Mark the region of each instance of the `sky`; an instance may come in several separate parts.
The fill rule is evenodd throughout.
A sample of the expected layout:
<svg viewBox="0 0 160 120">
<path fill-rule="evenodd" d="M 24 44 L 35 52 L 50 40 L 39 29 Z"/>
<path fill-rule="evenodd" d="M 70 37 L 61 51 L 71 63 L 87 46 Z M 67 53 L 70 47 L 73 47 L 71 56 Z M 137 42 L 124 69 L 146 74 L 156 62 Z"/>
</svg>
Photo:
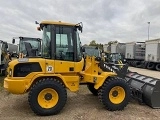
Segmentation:
<svg viewBox="0 0 160 120">
<path fill-rule="evenodd" d="M 110 41 L 129 42 L 137 41 L 141 42 L 147 40 L 148 40 L 148 27 L 149 29 L 149 39 L 155 39 L 160 38 L 160 0 L 42 0 L 0 0 L 0 39 L 11 43 L 13 37 L 17 37 L 21 36 L 28 37 L 37 37 L 41 38 L 43 33 L 37 30 L 37 26 L 34 21 L 40 22 L 44 20 L 50 20 L 67 22 L 72 23 L 76 23 L 83 22 L 83 31 L 80 35 L 81 40 L 82 44 L 89 44 L 93 39 L 98 43 L 106 44 Z M 150 24 L 147 23 L 150 22 Z"/>
</svg>

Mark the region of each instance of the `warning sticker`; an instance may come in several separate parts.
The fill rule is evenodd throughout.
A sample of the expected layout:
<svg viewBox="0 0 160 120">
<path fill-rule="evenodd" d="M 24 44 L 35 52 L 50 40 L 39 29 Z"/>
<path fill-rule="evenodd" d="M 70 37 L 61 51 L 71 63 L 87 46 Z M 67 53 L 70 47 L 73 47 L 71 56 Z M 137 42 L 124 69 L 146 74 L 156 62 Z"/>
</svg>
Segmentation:
<svg viewBox="0 0 160 120">
<path fill-rule="evenodd" d="M 47 68 L 47 72 L 52 72 L 53 71 L 53 67 L 51 66 L 47 66 L 46 70 Z"/>
</svg>

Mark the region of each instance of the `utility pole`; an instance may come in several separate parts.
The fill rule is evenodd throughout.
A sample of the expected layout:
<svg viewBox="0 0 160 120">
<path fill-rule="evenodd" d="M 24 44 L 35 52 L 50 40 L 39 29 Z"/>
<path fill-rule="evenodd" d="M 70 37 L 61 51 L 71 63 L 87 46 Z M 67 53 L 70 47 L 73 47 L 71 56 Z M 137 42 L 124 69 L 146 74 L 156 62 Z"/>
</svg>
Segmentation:
<svg viewBox="0 0 160 120">
<path fill-rule="evenodd" d="M 148 22 L 148 41 L 149 39 L 149 34 L 150 22 Z"/>
</svg>

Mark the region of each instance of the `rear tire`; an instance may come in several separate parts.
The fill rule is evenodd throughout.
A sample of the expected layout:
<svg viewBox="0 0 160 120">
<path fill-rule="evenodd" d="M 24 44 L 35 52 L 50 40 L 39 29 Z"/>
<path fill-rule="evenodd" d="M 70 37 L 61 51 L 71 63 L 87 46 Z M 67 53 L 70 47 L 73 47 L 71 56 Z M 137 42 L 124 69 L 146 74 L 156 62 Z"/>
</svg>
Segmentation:
<svg viewBox="0 0 160 120">
<path fill-rule="evenodd" d="M 156 70 L 159 71 L 160 71 L 160 64 L 157 64 L 156 66 Z"/>
<path fill-rule="evenodd" d="M 149 64 L 148 62 L 147 69 L 153 70 L 155 68 L 155 64 L 151 62 Z"/>
<path fill-rule="evenodd" d="M 126 81 L 120 78 L 116 77 L 112 77 L 112 78 L 107 79 L 99 90 L 98 93 L 98 97 L 100 101 L 105 106 L 107 110 L 111 111 L 122 110 L 126 107 L 130 100 L 131 96 L 131 92 L 130 87 L 126 82 Z"/>
<path fill-rule="evenodd" d="M 98 89 L 97 91 L 94 87 L 94 84 L 90 83 L 88 83 L 87 86 L 89 90 L 93 95 L 97 96 L 98 94 Z"/>
<path fill-rule="evenodd" d="M 136 69 L 137 68 L 141 68 L 142 67 L 142 63 L 140 61 L 136 61 L 135 64 Z"/>
<path fill-rule="evenodd" d="M 59 81 L 55 79 L 51 78 L 45 78 L 45 79 L 37 81 L 33 86 L 31 89 L 29 93 L 28 100 L 30 107 L 35 114 L 43 116 L 50 115 L 54 115 L 60 112 L 65 105 L 66 103 L 67 97 L 67 93 L 65 88 L 63 84 Z"/>
<path fill-rule="evenodd" d="M 143 61 L 142 64 L 142 68 L 146 69 L 148 65 L 148 62 Z"/>
</svg>

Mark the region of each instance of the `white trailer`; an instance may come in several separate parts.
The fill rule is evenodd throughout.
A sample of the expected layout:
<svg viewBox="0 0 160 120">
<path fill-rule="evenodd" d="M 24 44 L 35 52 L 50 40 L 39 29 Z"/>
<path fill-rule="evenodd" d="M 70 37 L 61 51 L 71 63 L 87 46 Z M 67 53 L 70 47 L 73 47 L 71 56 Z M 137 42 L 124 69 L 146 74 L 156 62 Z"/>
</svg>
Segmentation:
<svg viewBox="0 0 160 120">
<path fill-rule="evenodd" d="M 145 67 L 146 63 L 144 66 L 145 54 L 145 42 L 128 42 L 127 44 L 126 42 L 125 57 L 129 64 L 135 67 Z"/>
<path fill-rule="evenodd" d="M 106 52 L 110 52 L 111 50 L 110 46 L 108 44 L 104 44 L 103 47 L 103 51 Z"/>
<path fill-rule="evenodd" d="M 125 51 L 126 47 L 125 43 L 114 43 L 112 44 L 111 45 L 111 53 L 122 53 L 120 54 L 125 55 Z"/>
<path fill-rule="evenodd" d="M 154 69 L 154 68 L 159 71 L 160 71 L 160 39 L 156 39 L 152 40 L 147 40 L 146 43 L 146 48 L 145 57 L 145 61 L 148 62 L 147 68 L 150 69 Z"/>
</svg>

